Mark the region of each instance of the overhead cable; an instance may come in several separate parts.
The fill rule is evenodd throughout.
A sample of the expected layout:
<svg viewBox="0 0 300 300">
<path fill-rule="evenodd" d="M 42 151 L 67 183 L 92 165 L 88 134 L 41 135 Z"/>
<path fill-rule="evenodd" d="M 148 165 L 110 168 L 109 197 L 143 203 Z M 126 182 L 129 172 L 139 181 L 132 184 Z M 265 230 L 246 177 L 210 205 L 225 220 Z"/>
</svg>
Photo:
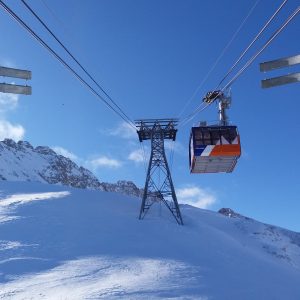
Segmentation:
<svg viewBox="0 0 300 300">
<path fill-rule="evenodd" d="M 192 113 L 185 118 L 179 123 L 178 128 L 183 126 L 185 125 L 192 120 L 195 116 L 196 115 L 206 109 L 209 105 L 208 103 L 202 102 Z"/>
<path fill-rule="evenodd" d="M 0 0 L 0 4 L 3 8 L 6 11 L 23 27 L 44 47 L 66 68 L 85 86 L 95 95 L 102 101 L 112 110 L 127 123 L 134 128 L 136 127 L 133 124 L 129 123 L 127 119 L 118 111 L 106 100 L 98 93 L 68 64 L 42 39 L 18 16 L 1 0 Z"/>
<path fill-rule="evenodd" d="M 207 80 L 218 64 L 235 39 L 244 26 L 258 4 L 261 0 L 257 0 L 252 7 L 235 32 L 218 57 L 215 61 L 214 63 L 203 79 L 200 84 L 196 89 L 190 99 L 187 101 L 182 110 L 178 116 L 179 119 L 191 102 Z"/>
<path fill-rule="evenodd" d="M 234 69 L 241 60 L 252 46 L 259 38 L 261 35 L 266 29 L 272 21 L 284 6 L 287 2 L 289 0 L 284 0 L 275 12 L 266 23 L 254 38 L 251 42 L 242 53 L 240 56 L 233 65 L 228 71 L 225 75 L 220 82 L 218 86 L 219 87 Z"/>
<path fill-rule="evenodd" d="M 142 152 L 140 152 L 142 155 L 143 162 L 145 174 L 147 174 L 147 170 L 146 159 L 146 155 L 144 145 L 145 144 L 141 142 L 140 145 L 140 151 Z"/>
<path fill-rule="evenodd" d="M 260 49 L 260 50 L 255 53 L 244 65 L 236 74 L 224 87 L 220 89 L 220 92 L 223 92 L 231 86 L 242 74 L 254 61 L 266 48 L 282 31 L 299 13 L 300 11 L 300 5 L 287 19 L 272 35 L 265 43 Z M 202 103 L 186 118 L 181 122 L 181 126 L 185 125 L 186 124 L 194 118 L 194 116 L 205 109 L 214 102 L 212 98 L 212 103 Z M 215 90 L 219 89 L 217 87 Z"/>
<path fill-rule="evenodd" d="M 83 71 L 96 85 L 115 106 L 119 111 L 128 121 L 129 122 L 133 124 L 133 122 L 120 107 L 107 93 L 93 77 L 82 65 L 74 56 L 68 49 L 58 38 L 53 32 L 45 23 L 34 11 L 26 2 L 25 0 L 21 0 L 21 1 L 25 6 L 35 17 L 51 35 L 61 46 L 77 64 Z"/>
<path fill-rule="evenodd" d="M 241 75 L 253 62 L 266 48 L 282 31 L 298 14 L 300 11 L 300 5 L 287 19 L 272 35 L 259 51 L 248 60 L 247 62 L 237 73 L 222 89 L 223 92 L 225 90 L 235 82 Z"/>
<path fill-rule="evenodd" d="M 48 11 L 53 18 L 63 27 L 65 27 L 64 23 L 61 20 L 54 12 L 47 3 L 47 1 L 45 0 L 41 0 L 42 3 Z M 63 29 L 66 30 L 66 28 Z"/>
</svg>

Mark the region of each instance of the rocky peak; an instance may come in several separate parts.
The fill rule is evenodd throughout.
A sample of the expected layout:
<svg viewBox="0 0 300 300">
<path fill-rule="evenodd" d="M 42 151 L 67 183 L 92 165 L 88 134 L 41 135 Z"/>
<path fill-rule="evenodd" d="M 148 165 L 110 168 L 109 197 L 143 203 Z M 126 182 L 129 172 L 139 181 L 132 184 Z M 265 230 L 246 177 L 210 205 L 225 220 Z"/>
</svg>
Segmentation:
<svg viewBox="0 0 300 300">
<path fill-rule="evenodd" d="M 28 149 L 32 150 L 34 149 L 32 145 L 29 142 L 25 141 L 21 141 L 15 142 L 14 140 L 10 139 L 5 139 L 5 140 L 1 142 L 2 149 L 4 147 L 9 148 L 15 150 L 24 150 Z"/>
<path fill-rule="evenodd" d="M 17 148 L 17 144 L 14 140 L 10 139 L 5 139 L 2 143 L 8 147 L 13 148 Z"/>
<path fill-rule="evenodd" d="M 141 197 L 143 192 L 143 189 L 138 188 L 132 181 L 119 180 L 121 181 L 117 181 L 117 183 L 102 183 L 102 185 L 106 191 L 112 192 L 116 192 L 121 193 L 132 196 Z"/>
<path fill-rule="evenodd" d="M 28 141 L 22 141 L 16 142 L 10 139 L 6 139 L 0 143 L 0 180 L 19 181 L 37 181 L 55 184 L 60 184 L 80 188 L 90 188 L 113 192 L 140 197 L 143 191 L 137 187 L 133 182 L 129 181 L 121 180 L 116 183 L 101 183 L 92 172 L 77 164 L 70 159 L 58 154 L 52 149 L 46 146 L 37 146 L 35 149 Z"/>
<path fill-rule="evenodd" d="M 29 149 L 33 150 L 35 148 L 27 141 L 18 141 L 17 146 L 18 144 L 18 148 L 25 149 Z"/>
<path fill-rule="evenodd" d="M 35 148 L 34 151 L 41 154 L 46 155 L 50 155 L 57 156 L 56 152 L 50 148 L 46 146 L 39 146 Z"/>
<path fill-rule="evenodd" d="M 27 141 L 20 141 L 17 143 L 10 139 L 6 139 L 0 143 L 0 153 L 1 157 L 0 162 L 0 180 L 19 181 L 37 181 L 65 185 L 82 188 L 91 188 L 103 190 L 100 182 L 91 172 L 82 167 L 80 167 L 68 158 L 58 154 L 50 148 L 46 146 L 39 146 L 35 148 Z"/>
<path fill-rule="evenodd" d="M 230 208 L 222 208 L 217 212 L 219 213 L 229 217 L 238 218 L 250 220 L 251 219 L 240 214 L 235 212 L 235 211 Z"/>
</svg>

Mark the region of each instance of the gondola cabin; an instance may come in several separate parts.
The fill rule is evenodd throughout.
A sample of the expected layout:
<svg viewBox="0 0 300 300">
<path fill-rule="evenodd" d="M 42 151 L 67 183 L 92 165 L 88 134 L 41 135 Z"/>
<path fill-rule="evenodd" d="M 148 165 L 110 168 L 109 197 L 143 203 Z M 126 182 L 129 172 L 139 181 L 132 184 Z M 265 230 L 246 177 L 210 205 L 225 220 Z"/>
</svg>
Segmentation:
<svg viewBox="0 0 300 300">
<path fill-rule="evenodd" d="M 192 127 L 191 132 L 189 149 L 190 171 L 192 173 L 217 173 L 224 172 L 228 173 L 232 172 L 241 154 L 240 138 L 236 126 L 223 126 L 217 125 L 215 126 L 206 126 Z"/>
</svg>

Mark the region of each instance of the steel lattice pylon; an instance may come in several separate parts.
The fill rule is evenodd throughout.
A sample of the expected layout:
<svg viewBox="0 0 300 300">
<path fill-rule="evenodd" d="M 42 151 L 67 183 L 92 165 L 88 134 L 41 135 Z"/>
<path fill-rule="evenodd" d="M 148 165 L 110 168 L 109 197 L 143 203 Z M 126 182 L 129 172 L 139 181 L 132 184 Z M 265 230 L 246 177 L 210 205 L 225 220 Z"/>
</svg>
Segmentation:
<svg viewBox="0 0 300 300">
<path fill-rule="evenodd" d="M 178 120 L 174 119 L 145 119 L 145 120 L 136 120 L 137 131 L 140 142 L 147 140 L 151 140 L 151 151 L 144 190 L 140 212 L 139 218 L 142 220 L 150 208 L 153 204 L 162 201 L 170 211 L 176 220 L 178 224 L 184 225 L 182 219 L 172 179 L 165 152 L 164 141 L 166 138 L 175 141 L 177 131 L 176 127 Z"/>
</svg>

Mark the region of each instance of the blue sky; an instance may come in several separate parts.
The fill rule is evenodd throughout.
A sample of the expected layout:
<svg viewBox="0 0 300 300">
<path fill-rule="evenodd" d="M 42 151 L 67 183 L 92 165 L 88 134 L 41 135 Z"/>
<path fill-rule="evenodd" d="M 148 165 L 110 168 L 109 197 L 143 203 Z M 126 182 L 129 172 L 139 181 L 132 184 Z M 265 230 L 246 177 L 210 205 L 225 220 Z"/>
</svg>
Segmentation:
<svg viewBox="0 0 300 300">
<path fill-rule="evenodd" d="M 198 1 L 188 0 L 118 0 L 80 1 L 36 0 L 27 2 L 49 26 L 127 114 L 132 119 L 178 117 L 187 103 L 183 118 L 191 113 L 201 102 L 202 96 L 217 85 L 229 68 L 279 6 L 282 0 L 241 1 L 227 0 Z M 265 74 L 259 73 L 259 62 L 299 54 L 300 49 L 298 40 L 300 21 L 299 14 L 291 23 L 232 86 L 232 107 L 229 112 L 230 120 L 239 127 L 242 145 L 242 155 L 234 172 L 229 174 L 190 175 L 188 165 L 188 143 L 190 127 L 200 120 L 213 121 L 217 119 L 217 111 L 214 104 L 198 115 L 189 124 L 179 128 L 177 141 L 174 146 L 175 152 L 172 173 L 178 196 L 181 200 L 191 200 L 199 206 L 214 210 L 224 207 L 229 207 L 245 215 L 270 223 L 300 231 L 299 213 L 300 209 L 299 159 L 299 83 L 263 90 L 260 86 L 261 79 L 299 70 L 298 66 Z M 138 137 L 112 112 L 83 86 L 57 61 L 24 30 L 1 9 L 0 14 L 1 41 L 0 46 L 0 65 L 32 70 L 33 95 L 29 96 L 0 95 L 1 114 L 0 133 L 1 140 L 6 136 L 27 140 L 34 145 L 48 145 L 63 153 L 68 153 L 76 162 L 89 168 L 99 177 L 100 181 L 114 182 L 120 179 L 133 180 L 140 188 L 144 185 L 145 169 L 140 157 Z M 69 58 L 26 9 L 20 1 L 5 2 L 62 56 L 71 63 Z M 290 0 L 262 37 L 249 52 L 244 63 L 253 55 L 296 8 L 299 2 L 295 0 Z M 244 19 L 256 2 L 256 6 L 251 15 L 216 67 L 201 87 L 195 92 Z M 146 151 L 151 146 L 145 142 Z"/>
</svg>

